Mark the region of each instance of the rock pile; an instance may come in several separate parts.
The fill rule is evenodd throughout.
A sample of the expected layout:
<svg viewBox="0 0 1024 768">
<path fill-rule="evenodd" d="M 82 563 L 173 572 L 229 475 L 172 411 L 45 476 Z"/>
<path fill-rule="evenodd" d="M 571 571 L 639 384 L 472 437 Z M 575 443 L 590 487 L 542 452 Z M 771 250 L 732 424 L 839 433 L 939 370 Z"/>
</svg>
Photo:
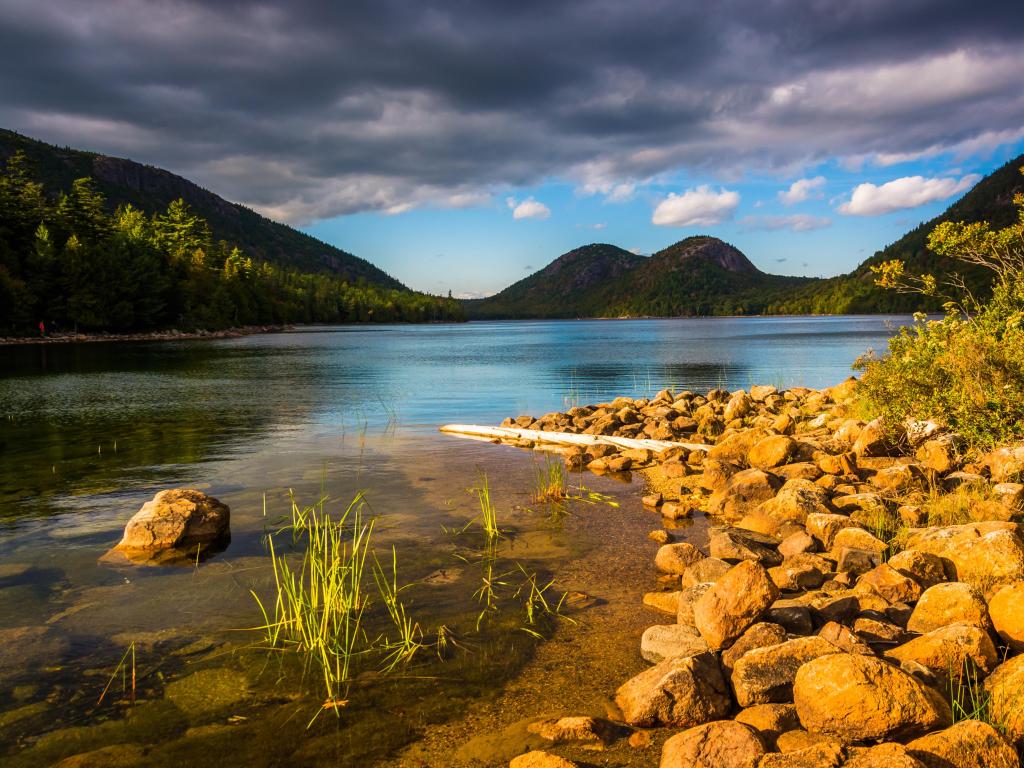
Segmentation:
<svg viewBox="0 0 1024 768">
<path fill-rule="evenodd" d="M 643 502 L 671 518 L 702 512 L 715 522 L 708 543 L 663 543 L 653 558 L 663 588 L 645 594 L 644 604 L 667 615 L 643 634 L 641 654 L 654 665 L 624 683 L 614 696 L 624 723 L 635 728 L 683 728 L 664 742 L 660 767 L 937 766 L 1020 766 L 1018 751 L 1024 747 L 1024 531 L 1017 521 L 1024 512 L 1024 448 L 1004 448 L 983 456 L 967 457 L 960 438 L 927 421 L 908 424 L 898 432 L 855 418 L 851 403 L 857 384 L 853 378 L 830 390 L 754 388 L 749 392 L 661 393 L 650 399 L 623 399 L 534 418 L 522 416 L 502 424 L 520 428 L 706 443 L 707 449 L 675 448 L 660 454 L 599 446 L 567 455 L 570 465 L 601 472 L 643 469 L 653 489 Z M 964 719 L 971 702 L 984 702 L 976 719 Z"/>
</svg>

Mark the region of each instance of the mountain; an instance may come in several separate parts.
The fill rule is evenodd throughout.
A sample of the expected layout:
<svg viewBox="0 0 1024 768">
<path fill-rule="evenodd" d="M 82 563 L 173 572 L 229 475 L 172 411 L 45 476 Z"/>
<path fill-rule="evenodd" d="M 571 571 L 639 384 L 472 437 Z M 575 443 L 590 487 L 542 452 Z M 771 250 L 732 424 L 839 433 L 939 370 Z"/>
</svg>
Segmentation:
<svg viewBox="0 0 1024 768">
<path fill-rule="evenodd" d="M 406 289 L 401 283 L 367 261 L 282 224 L 273 221 L 243 206 L 226 200 L 188 180 L 162 169 L 128 160 L 69 148 L 60 148 L 0 128 L 0 161 L 4 161 L 18 150 L 24 152 L 47 193 L 53 195 L 70 188 L 74 179 L 91 176 L 112 209 L 126 202 L 148 213 L 165 210 L 172 201 L 182 197 L 195 212 L 208 222 L 215 239 L 231 242 L 255 258 L 306 272 L 327 272 L 354 283 L 360 280 L 388 289 Z"/>
<path fill-rule="evenodd" d="M 610 244 L 590 244 L 565 253 L 542 269 L 510 286 L 494 296 L 485 299 L 469 300 L 464 303 L 471 317 L 507 318 L 523 316 L 575 317 L 584 314 L 582 306 L 593 290 L 606 283 L 617 280 L 647 259 Z"/>
<path fill-rule="evenodd" d="M 939 257 L 927 249 L 927 235 L 943 221 L 990 222 L 995 229 L 1007 226 L 1016 220 L 1016 209 L 1013 204 L 1014 194 L 1024 193 L 1024 177 L 1020 172 L 1024 159 L 1022 154 L 984 178 L 942 214 L 918 226 L 893 243 L 866 260 L 850 273 L 805 285 L 768 309 L 772 312 L 789 314 L 818 313 L 830 314 L 927 311 L 941 310 L 942 301 L 913 294 L 903 294 L 876 287 L 871 267 L 892 259 L 905 261 L 908 273 L 941 275 L 956 272 L 963 275 L 967 284 L 978 298 L 985 298 L 990 292 L 991 273 Z"/>
<path fill-rule="evenodd" d="M 812 283 L 811 279 L 769 275 L 758 270 L 741 251 L 715 237 L 699 236 L 685 239 L 647 257 L 637 256 L 612 245 L 594 244 L 564 254 L 543 269 L 491 297 L 464 302 L 470 318 L 673 316 L 724 314 L 759 314 L 796 288 Z"/>
</svg>

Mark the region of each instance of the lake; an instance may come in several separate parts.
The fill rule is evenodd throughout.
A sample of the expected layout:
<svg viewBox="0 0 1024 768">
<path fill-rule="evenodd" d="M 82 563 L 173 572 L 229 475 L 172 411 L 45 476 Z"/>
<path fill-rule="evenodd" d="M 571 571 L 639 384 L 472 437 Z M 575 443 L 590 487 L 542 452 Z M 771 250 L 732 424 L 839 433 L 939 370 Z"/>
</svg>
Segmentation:
<svg viewBox="0 0 1024 768">
<path fill-rule="evenodd" d="M 546 467 L 540 454 L 440 435 L 436 427 L 449 422 L 497 424 L 503 417 L 673 389 L 747 388 L 753 384 L 824 387 L 850 376 L 852 362 L 868 349 L 882 350 L 894 327 L 910 318 L 873 316 L 468 323 L 456 325 L 323 327 L 223 340 L 0 347 L 0 755 L 10 765 L 50 765 L 67 756 L 96 750 L 137 765 L 187 765 L 216 757 L 220 765 L 469 765 L 504 760 L 531 737 L 514 723 L 537 715 L 555 694 L 578 713 L 595 713 L 620 681 L 642 668 L 635 641 L 607 643 L 611 634 L 630 638 L 647 624 L 638 599 L 651 582 L 649 529 L 659 523 L 640 507 L 641 483 L 594 476 L 577 479 L 579 498 L 555 509 L 531 499 L 537 473 Z M 285 525 L 293 497 L 301 507 L 326 498 L 325 509 L 341 510 L 361 491 L 378 523 L 373 538 L 389 569 L 393 546 L 405 601 L 429 645 L 396 675 L 365 662 L 346 689 L 346 704 L 320 713 L 324 698 L 315 675 L 289 655 L 263 648 L 256 594 L 267 601 L 274 579 L 265 537 Z M 231 545 L 208 559 L 177 568 L 118 568 L 98 563 L 132 514 L 159 489 L 197 487 L 231 506 Z M 573 595 L 561 616 L 531 622 L 522 598 L 529 582 Z M 503 535 L 488 549 L 480 542 L 478 490 L 486 477 Z M 575 659 L 570 669 L 558 664 L 569 646 Z M 133 652 L 135 685 L 126 683 Z M 481 722 L 499 736 L 480 735 Z"/>
</svg>

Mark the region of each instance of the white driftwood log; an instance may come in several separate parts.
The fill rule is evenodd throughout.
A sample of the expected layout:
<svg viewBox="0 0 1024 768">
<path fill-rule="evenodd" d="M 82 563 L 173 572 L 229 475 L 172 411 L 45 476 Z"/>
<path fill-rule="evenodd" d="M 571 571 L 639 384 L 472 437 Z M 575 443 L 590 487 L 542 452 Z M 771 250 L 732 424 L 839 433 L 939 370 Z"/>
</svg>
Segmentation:
<svg viewBox="0 0 1024 768">
<path fill-rule="evenodd" d="M 528 440 L 537 443 L 558 446 L 580 446 L 585 447 L 604 444 L 624 449 L 649 449 L 657 454 L 673 448 L 684 448 L 688 450 L 709 450 L 711 446 L 702 444 L 646 439 L 637 439 L 613 436 L 569 433 L 533 430 L 528 429 L 455 424 L 451 424 L 440 427 L 440 431 L 448 434 L 479 439 L 506 441 Z"/>
</svg>

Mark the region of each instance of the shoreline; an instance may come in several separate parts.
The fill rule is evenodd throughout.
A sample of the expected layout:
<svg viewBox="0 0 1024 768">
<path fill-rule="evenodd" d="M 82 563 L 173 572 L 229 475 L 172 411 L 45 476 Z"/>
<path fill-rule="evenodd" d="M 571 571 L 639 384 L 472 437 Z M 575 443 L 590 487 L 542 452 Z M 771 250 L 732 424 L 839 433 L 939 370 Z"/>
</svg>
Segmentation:
<svg viewBox="0 0 1024 768">
<path fill-rule="evenodd" d="M 128 333 L 72 333 L 48 335 L 44 337 L 0 337 L 0 346 L 18 346 L 115 342 L 145 342 L 222 339 L 227 338 L 236 338 L 252 335 L 281 332 L 292 329 L 295 325 L 267 325 L 265 326 L 247 326 L 211 331 L 182 331 L 174 330 Z"/>
<path fill-rule="evenodd" d="M 522 765 L 586 766 L 587 748 L 631 752 L 646 765 L 682 766 L 711 764 L 690 761 L 709 744 L 720 766 L 790 768 L 807 765 L 877 767 L 897 757 L 909 766 L 936 765 L 950 755 L 974 754 L 983 765 L 1019 766 L 1018 750 L 1024 751 L 1024 718 L 1018 706 L 1024 678 L 1024 445 L 972 454 L 960 437 L 929 421 L 909 422 L 896 433 L 855 417 L 857 379 L 824 389 L 754 386 L 748 391 L 662 392 L 650 398 L 623 398 L 539 416 L 509 417 L 501 424 L 511 435 L 492 441 L 561 454 L 570 469 L 613 475 L 639 472 L 645 479 L 643 506 L 653 514 L 651 575 L 641 599 L 652 615 L 637 648 L 647 667 L 617 688 L 607 718 L 570 710 L 531 725 L 552 734 L 523 758 Z M 553 433 L 666 442 L 667 450 L 620 449 L 613 445 L 553 446 Z M 673 528 L 692 519 L 711 525 L 699 542 Z M 971 696 L 986 700 L 985 710 L 970 710 Z M 706 444 L 681 446 L 680 439 Z"/>
</svg>

